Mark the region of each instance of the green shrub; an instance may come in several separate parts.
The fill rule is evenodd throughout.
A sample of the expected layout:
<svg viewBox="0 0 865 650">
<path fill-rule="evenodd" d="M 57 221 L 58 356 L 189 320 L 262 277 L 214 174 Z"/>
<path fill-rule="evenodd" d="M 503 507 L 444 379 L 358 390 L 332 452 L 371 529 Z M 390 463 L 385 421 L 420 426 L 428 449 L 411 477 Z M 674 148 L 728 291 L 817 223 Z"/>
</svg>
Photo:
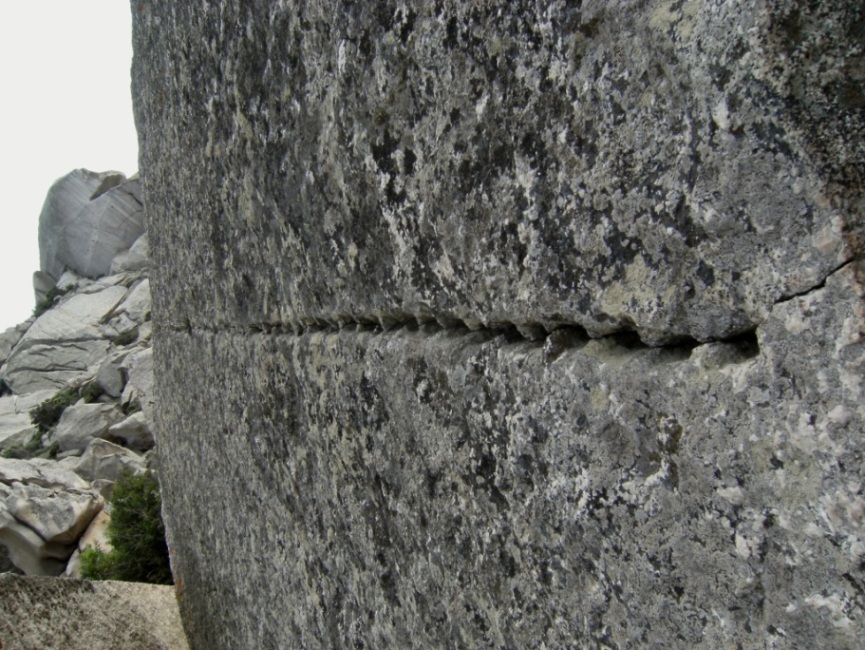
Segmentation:
<svg viewBox="0 0 865 650">
<path fill-rule="evenodd" d="M 116 567 L 115 557 L 113 553 L 107 553 L 98 547 L 90 546 L 83 550 L 80 557 L 81 564 L 80 569 L 82 577 L 92 580 L 113 580 L 117 570 Z"/>
<path fill-rule="evenodd" d="M 81 399 L 86 403 L 91 403 L 96 401 L 104 392 L 101 385 L 96 381 L 92 381 L 85 385 L 81 392 Z"/>
<path fill-rule="evenodd" d="M 52 427 L 56 425 L 65 409 L 79 400 L 77 388 L 69 387 L 62 390 L 30 411 L 31 422 L 38 427 L 40 433 L 45 433 Z"/>
<path fill-rule="evenodd" d="M 37 430 L 25 444 L 14 444 L 3 450 L 1 457 L 15 459 L 28 459 L 36 457 L 54 459 L 59 451 L 59 447 L 56 442 L 47 448 L 43 448 L 42 441 L 43 431 Z"/>
<path fill-rule="evenodd" d="M 53 307 L 58 298 L 75 289 L 77 289 L 77 285 L 71 285 L 62 289 L 55 286 L 46 293 L 45 297 L 36 304 L 33 311 L 33 316 L 37 318 Z"/>
<path fill-rule="evenodd" d="M 135 476 L 125 471 L 116 483 L 110 501 L 112 514 L 106 531 L 113 550 L 106 552 L 96 548 L 88 548 L 82 555 L 82 577 L 99 581 L 105 579 L 163 584 L 173 584 L 163 522 L 161 518 L 161 501 L 158 481 L 151 472 Z"/>
</svg>

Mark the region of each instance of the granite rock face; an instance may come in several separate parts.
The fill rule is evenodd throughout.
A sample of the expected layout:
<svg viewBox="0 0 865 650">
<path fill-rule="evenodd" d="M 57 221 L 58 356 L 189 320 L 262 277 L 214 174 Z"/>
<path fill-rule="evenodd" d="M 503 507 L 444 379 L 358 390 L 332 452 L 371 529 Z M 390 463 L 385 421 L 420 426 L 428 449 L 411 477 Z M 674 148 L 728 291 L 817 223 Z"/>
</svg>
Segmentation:
<svg viewBox="0 0 865 650">
<path fill-rule="evenodd" d="M 124 255 L 115 267 L 121 268 L 141 266 L 140 261 L 129 263 L 123 261 L 130 257 L 129 252 L 132 246 L 144 234 L 144 212 L 141 200 L 141 184 L 138 178 L 126 180 L 125 176 L 116 172 L 95 173 L 84 169 L 77 169 L 58 180 L 50 189 L 40 217 L 39 237 L 41 270 L 37 283 L 44 285 L 47 277 L 57 280 L 66 268 L 79 275 L 92 278 L 102 277 L 110 274 L 115 257 Z M 35 285 L 37 296 L 41 291 Z"/>
<path fill-rule="evenodd" d="M 133 84 L 152 264 L 157 435 L 166 517 L 185 624 L 194 648 L 273 647 L 851 647 L 865 634 L 865 500 L 863 493 L 865 318 L 862 249 L 865 169 L 864 10 L 859 2 L 808 3 L 791 0 L 501 3 L 168 3 L 135 3 Z M 213 562 L 214 549 L 245 562 Z"/>
<path fill-rule="evenodd" d="M 747 331 L 764 320 L 774 302 L 809 289 L 850 257 L 845 240 L 861 229 L 848 218 L 852 201 L 860 210 L 863 175 L 861 5 L 850 0 L 810 10 L 801 2 L 653 2 L 638 9 L 610 2 L 556 3 L 485 9 L 459 2 L 427 3 L 422 10 L 398 2 L 369 7 L 340 2 L 305 2 L 292 11 L 277 3 L 243 3 L 163 9 L 136 2 L 138 64 L 135 88 L 151 208 L 165 211 L 149 239 L 162 284 L 181 288 L 156 296 L 163 314 L 219 326 L 405 320 L 463 321 L 471 327 L 514 323 L 521 326 L 581 325 L 595 335 L 634 329 L 649 343 L 692 337 L 704 341 Z M 206 43 L 207 47 L 174 47 L 171 38 Z M 194 250 L 176 258 L 180 241 L 195 242 Z"/>
<path fill-rule="evenodd" d="M 133 343 L 137 337 L 137 331 L 149 316 L 149 304 L 144 308 L 144 301 L 149 299 L 149 290 L 139 291 L 142 285 L 149 289 L 149 281 L 139 282 L 141 274 L 119 274 L 91 282 L 80 278 L 82 286 L 77 285 L 53 308 L 44 313 L 32 323 L 13 348 L 0 371 L 0 375 L 15 394 L 61 387 L 88 374 L 92 365 L 101 363 L 120 342 Z M 135 305 L 131 315 L 125 310 L 133 297 Z"/>
<path fill-rule="evenodd" d="M 136 178 L 127 181 L 109 190 L 88 203 L 65 229 L 59 252 L 60 261 L 80 275 L 94 278 L 109 275 L 115 256 L 127 253 L 136 240 L 144 234 L 144 212 L 140 195 L 141 191 L 140 180 Z"/>
<path fill-rule="evenodd" d="M 77 217 L 90 203 L 125 181 L 125 176 L 118 172 L 94 172 L 84 169 L 77 169 L 56 181 L 49 191 L 39 219 L 40 270 L 57 280 L 69 265 L 69 251 L 66 245 L 67 232 L 76 228 Z"/>
<path fill-rule="evenodd" d="M 112 581 L 92 582 L 74 579 L 57 579 L 0 575 L 0 637 L 4 650 L 27 650 L 38 648 L 45 650 L 115 650 L 122 647 L 131 650 L 184 650 L 188 647 L 177 612 L 173 589 L 167 586 Z"/>
</svg>

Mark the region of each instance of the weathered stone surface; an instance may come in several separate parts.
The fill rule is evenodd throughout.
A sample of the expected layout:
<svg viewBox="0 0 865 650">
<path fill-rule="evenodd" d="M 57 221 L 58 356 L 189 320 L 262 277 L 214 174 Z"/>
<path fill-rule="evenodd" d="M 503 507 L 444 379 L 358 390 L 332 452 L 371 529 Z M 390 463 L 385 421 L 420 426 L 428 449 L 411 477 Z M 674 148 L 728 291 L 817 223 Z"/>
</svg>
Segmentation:
<svg viewBox="0 0 865 650">
<path fill-rule="evenodd" d="M 75 549 L 76 541 L 102 507 L 103 502 L 99 495 L 92 491 L 89 484 L 74 473 L 52 461 L 42 460 L 17 460 L 0 458 L 0 542 L 7 547 L 12 562 L 28 575 L 58 575 L 64 571 L 69 557 Z"/>
<path fill-rule="evenodd" d="M 29 319 L 23 323 L 6 329 L 0 336 L 0 365 L 2 365 L 8 358 L 12 350 L 33 322 L 33 320 Z"/>
<path fill-rule="evenodd" d="M 110 343 L 99 329 L 100 321 L 115 308 L 126 295 L 128 289 L 123 286 L 93 284 L 47 311 L 33 323 L 12 351 L 1 373 L 13 391 L 20 394 L 50 388 L 60 388 L 86 373 L 90 366 L 106 356 Z"/>
<path fill-rule="evenodd" d="M 813 287 L 851 256 L 844 239 L 862 230 L 850 210 L 861 210 L 861 187 L 865 179 L 861 79 L 861 3 L 852 0 L 808 6 L 794 0 L 672 4 L 667 0 L 639 4 L 544 1 L 537 8 L 449 3 L 367 5 L 310 1 L 298 4 L 232 2 L 225 5 L 137 6 L 134 91 L 148 201 L 159 222 L 149 233 L 156 281 L 177 289 L 156 294 L 163 314 L 177 324 L 313 326 L 321 322 L 458 319 L 471 326 L 577 324 L 597 335 L 635 329 L 646 342 L 727 337 L 762 323 L 774 303 Z M 196 242 L 181 254 L 176 242 Z M 179 50 L 185 42 L 209 45 Z"/>
<path fill-rule="evenodd" d="M 115 313 L 124 313 L 132 320 L 139 323 L 144 321 L 150 317 L 151 307 L 151 303 L 150 284 L 149 279 L 146 278 L 133 286 L 121 304 L 116 308 Z"/>
<path fill-rule="evenodd" d="M 117 172 L 96 173 L 83 169 L 78 169 L 57 180 L 48 192 L 39 220 L 40 270 L 57 279 L 68 265 L 64 250 L 70 224 L 74 224 L 79 214 L 89 203 L 125 180 L 124 175 Z"/>
<path fill-rule="evenodd" d="M 105 359 L 98 369 L 95 379 L 106 394 L 114 398 L 119 398 L 121 395 L 126 382 L 125 372 L 122 369 L 122 363 L 128 354 L 127 350 L 120 353 L 112 355 Z"/>
<path fill-rule="evenodd" d="M 80 459 L 76 459 L 68 466 L 78 475 L 88 481 L 93 482 L 99 480 L 116 481 L 123 471 L 128 471 L 134 474 L 140 474 L 146 470 L 144 457 L 129 449 L 106 440 L 96 439 L 90 442 Z"/>
<path fill-rule="evenodd" d="M 33 282 L 34 296 L 37 304 L 46 298 L 48 292 L 56 286 L 56 278 L 45 272 L 37 271 L 33 273 Z"/>
<path fill-rule="evenodd" d="M 79 450 L 84 451 L 94 438 L 105 438 L 111 426 L 126 419 L 122 412 L 115 404 L 89 403 L 78 403 L 64 410 L 56 427 L 53 440 L 57 443 L 61 451 Z"/>
<path fill-rule="evenodd" d="M 613 339 L 587 341 L 564 332 L 537 343 L 493 333 L 432 328 L 242 337 L 229 334 L 166 334 L 156 348 L 159 380 L 161 475 L 175 569 L 186 585 L 183 611 L 196 647 L 351 647 L 360 641 L 378 647 L 647 647 L 852 647 L 865 631 L 862 596 L 865 527 L 863 486 L 863 287 L 849 266 L 813 293 L 777 305 L 755 340 L 656 350 Z M 243 565 L 210 562 L 215 538 L 236 557 L 255 558 Z M 196 382 L 203 358 L 210 361 L 210 382 Z M 831 360 L 815 375 L 814 358 Z"/>
<path fill-rule="evenodd" d="M 149 420 L 142 410 L 131 415 L 127 418 L 108 428 L 107 437 L 112 440 L 121 441 L 124 446 L 131 449 L 143 452 L 153 448 L 154 444 L 154 438 L 151 429 Z"/>
<path fill-rule="evenodd" d="M 118 344 L 128 344 L 136 342 L 139 338 L 139 330 L 141 325 L 150 319 L 151 306 L 150 287 L 149 280 L 145 278 L 139 282 L 132 285 L 123 301 L 115 309 L 101 328 L 103 335 Z"/>
<path fill-rule="evenodd" d="M 107 581 L 95 582 L 73 579 L 28 578 L 0 575 L 0 636 L 5 650 L 115 650 L 122 648 L 133 650 L 184 650 L 188 647 L 179 617 L 173 588 L 169 586 Z"/>
<path fill-rule="evenodd" d="M 112 274 L 129 271 L 143 271 L 149 269 L 149 247 L 147 234 L 145 233 L 138 238 L 127 251 L 122 252 L 117 255 L 112 262 L 110 271 Z"/>
<path fill-rule="evenodd" d="M 124 367 L 127 375 L 127 381 L 120 401 L 125 404 L 136 402 L 140 405 L 148 421 L 153 422 L 155 404 L 154 381 L 153 354 L 152 348 L 146 348 L 135 353 L 126 358 Z"/>
<path fill-rule="evenodd" d="M 56 393 L 54 389 L 19 396 L 11 395 L 0 397 L 0 449 L 29 439 L 36 430 L 31 421 L 30 411 L 45 400 L 50 398 Z"/>
<path fill-rule="evenodd" d="M 865 499 L 863 495 L 865 316 L 862 252 L 865 158 L 861 2 L 807 3 L 798 0 L 488 3 L 358 3 L 305 1 L 293 3 L 134 3 L 134 89 L 151 250 L 161 480 L 174 566 L 183 585 L 182 610 L 194 647 L 413 647 L 540 648 L 605 647 L 855 647 L 865 635 Z M 213 547 L 247 563 L 213 563 Z"/>
<path fill-rule="evenodd" d="M 63 575 L 71 577 L 81 577 L 81 562 L 80 557 L 82 552 L 86 549 L 90 547 L 96 548 L 105 552 L 110 552 L 113 547 L 108 537 L 107 530 L 110 517 L 104 508 L 93 519 L 87 529 L 81 536 L 78 541 L 78 546 L 70 558 Z"/>
<path fill-rule="evenodd" d="M 17 522 L 12 514 L 4 507 L 0 507 L 0 543 L 6 550 L 13 565 L 26 575 L 59 575 L 64 571 L 70 556 L 74 549 L 66 545 L 47 543 L 37 533 L 27 526 Z M 4 498 L 8 489 L 0 485 L 0 498 Z"/>
<path fill-rule="evenodd" d="M 94 278 L 105 276 L 111 272 L 112 262 L 119 253 L 127 251 L 144 232 L 144 212 L 140 197 L 140 180 L 134 179 L 125 182 L 109 190 L 84 206 L 77 215 L 66 224 L 58 254 L 58 261 L 82 276 Z"/>
</svg>

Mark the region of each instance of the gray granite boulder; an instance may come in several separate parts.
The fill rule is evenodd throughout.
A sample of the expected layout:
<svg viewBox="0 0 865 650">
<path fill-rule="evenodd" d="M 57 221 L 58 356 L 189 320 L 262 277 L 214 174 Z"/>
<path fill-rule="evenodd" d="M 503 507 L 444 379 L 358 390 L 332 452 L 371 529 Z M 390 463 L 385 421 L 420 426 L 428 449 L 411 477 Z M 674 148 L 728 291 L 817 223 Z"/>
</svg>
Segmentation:
<svg viewBox="0 0 865 650">
<path fill-rule="evenodd" d="M 139 179 L 126 180 L 124 176 L 115 172 L 95 173 L 79 169 L 58 180 L 49 191 L 40 218 L 39 242 L 40 246 L 41 272 L 38 278 L 37 295 L 46 290 L 48 276 L 57 279 L 67 268 L 81 276 L 96 278 L 110 274 L 114 258 L 127 251 L 144 234 L 144 217 Z M 136 254 L 131 266 L 140 265 L 140 254 Z"/>
<path fill-rule="evenodd" d="M 99 480 L 114 481 L 125 471 L 135 474 L 141 474 L 146 470 L 144 457 L 127 448 L 102 439 L 92 439 L 80 458 L 70 459 L 68 467 L 81 477 L 92 483 Z"/>
<path fill-rule="evenodd" d="M 106 394 L 114 398 L 119 398 L 121 395 L 126 382 L 126 376 L 122 366 L 124 359 L 130 353 L 126 350 L 107 356 L 98 368 L 95 380 Z"/>
<path fill-rule="evenodd" d="M 109 427 L 106 435 L 108 439 L 121 442 L 124 447 L 142 452 L 152 449 L 155 443 L 149 419 L 142 410 L 131 415 L 127 418 Z"/>
<path fill-rule="evenodd" d="M 69 256 L 66 242 L 70 229 L 74 229 L 75 222 L 83 209 L 110 189 L 123 183 L 125 176 L 117 172 L 94 173 L 84 169 L 77 169 L 56 181 L 49 190 L 39 220 L 40 270 L 58 280 L 65 268 L 69 267 Z"/>
<path fill-rule="evenodd" d="M 95 278 L 110 274 L 113 260 L 119 253 L 127 251 L 144 232 L 144 212 L 140 196 L 140 180 L 134 179 L 125 182 L 107 191 L 85 205 L 75 217 L 66 224 L 58 253 L 58 261 L 68 268 L 83 276 Z"/>
<path fill-rule="evenodd" d="M 153 422 L 155 405 L 153 354 L 152 348 L 145 348 L 125 358 L 124 367 L 127 377 L 127 382 L 121 396 L 121 404 L 138 403 L 145 415 L 148 421 Z"/>
<path fill-rule="evenodd" d="M 105 324 L 99 327 L 105 337 L 112 340 L 118 346 L 128 345 L 138 341 L 141 325 L 150 320 L 151 304 L 149 279 L 145 278 L 133 284 L 122 302 L 116 307 L 110 315 L 103 319 Z"/>
<path fill-rule="evenodd" d="M 143 271 L 148 269 L 149 265 L 149 248 L 148 237 L 145 232 L 133 243 L 127 251 L 123 251 L 117 254 L 111 264 L 110 272 L 111 274 L 130 271 Z"/>
<path fill-rule="evenodd" d="M 30 575 L 59 575 L 65 568 L 68 559 L 75 549 L 79 537 L 103 506 L 102 498 L 92 490 L 89 484 L 74 473 L 49 460 L 16 460 L 0 458 L 0 542 L 7 547 L 12 561 L 18 568 Z"/>
<path fill-rule="evenodd" d="M 79 539 L 77 547 L 70 558 L 63 575 L 75 578 L 81 578 L 81 553 L 90 547 L 109 553 L 113 548 L 107 533 L 110 516 L 104 508 L 94 518 Z"/>
<path fill-rule="evenodd" d="M 46 400 L 55 395 L 56 391 L 52 389 L 21 395 L 8 395 L 0 397 L 0 450 L 15 444 L 22 444 L 27 442 L 36 431 L 36 427 L 32 424 L 30 411 Z"/>
<path fill-rule="evenodd" d="M 2 365 L 8 358 L 12 350 L 33 323 L 33 319 L 29 319 L 23 323 L 9 328 L 0 334 L 0 365 Z"/>
<path fill-rule="evenodd" d="M 133 90 L 152 259 L 156 425 L 166 521 L 185 623 L 195 648 L 413 648 L 852 648 L 865 639 L 865 395 L 865 265 L 865 106 L 862 89 L 862 2 L 793 0 L 487 3 L 447 1 L 422 3 L 301 0 L 293 3 L 137 3 L 134 8 Z M 212 562 L 213 549 L 246 562 Z"/>
<path fill-rule="evenodd" d="M 90 403 L 79 403 L 64 409 L 53 436 L 53 442 L 57 443 L 61 451 L 84 451 L 94 438 L 106 438 L 111 426 L 126 419 L 121 410 L 114 404 Z"/>
<path fill-rule="evenodd" d="M 13 349 L 2 369 L 2 377 L 15 393 L 21 394 L 54 387 L 59 388 L 87 373 L 88 369 L 106 356 L 110 343 L 99 329 L 100 321 L 115 308 L 127 294 L 127 288 L 123 286 L 93 284 L 83 292 L 76 293 L 40 316 L 29 328 Z"/>
<path fill-rule="evenodd" d="M 33 282 L 34 296 L 37 304 L 45 300 L 49 292 L 56 287 L 57 278 L 52 277 L 50 274 L 42 271 L 37 271 L 33 273 Z"/>
</svg>

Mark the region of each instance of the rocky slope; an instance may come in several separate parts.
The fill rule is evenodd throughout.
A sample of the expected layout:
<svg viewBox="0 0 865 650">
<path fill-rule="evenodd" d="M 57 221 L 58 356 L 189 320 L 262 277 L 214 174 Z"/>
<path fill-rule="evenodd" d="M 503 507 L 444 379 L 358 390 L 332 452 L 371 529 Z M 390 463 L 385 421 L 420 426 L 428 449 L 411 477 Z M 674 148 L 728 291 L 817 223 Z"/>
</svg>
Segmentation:
<svg viewBox="0 0 865 650">
<path fill-rule="evenodd" d="M 8 564 L 27 575 L 77 575 L 79 550 L 88 544 L 107 544 L 103 533 L 108 515 L 104 510 L 105 500 L 121 471 L 140 473 L 154 463 L 152 426 L 152 374 L 150 304 L 147 247 L 139 180 L 112 173 L 97 174 L 78 169 L 56 182 L 49 192 L 40 219 L 41 270 L 34 275 L 38 315 L 0 335 L 0 452 L 0 541 Z"/>
<path fill-rule="evenodd" d="M 861 0 L 608 0 L 513 2 L 293 1 L 218 3 L 134 3 L 133 89 L 153 267 L 154 352 L 163 492 L 183 615 L 193 648 L 852 648 L 865 639 L 865 354 L 863 6 Z"/>
</svg>

